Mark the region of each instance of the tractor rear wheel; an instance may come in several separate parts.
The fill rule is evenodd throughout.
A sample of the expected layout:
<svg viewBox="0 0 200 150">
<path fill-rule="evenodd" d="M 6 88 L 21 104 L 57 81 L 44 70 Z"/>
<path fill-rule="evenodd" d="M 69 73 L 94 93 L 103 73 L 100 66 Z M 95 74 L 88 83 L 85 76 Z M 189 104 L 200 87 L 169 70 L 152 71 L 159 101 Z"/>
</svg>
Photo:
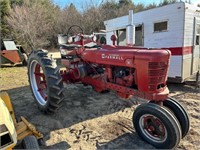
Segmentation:
<svg viewBox="0 0 200 150">
<path fill-rule="evenodd" d="M 177 146 L 180 141 L 181 137 L 181 128 L 179 123 L 175 116 L 166 109 L 156 104 L 150 103 L 144 103 L 137 107 L 134 113 L 133 118 L 133 123 L 136 131 L 140 137 L 144 140 L 157 148 L 168 149 L 172 149 Z"/>
<path fill-rule="evenodd" d="M 53 113 L 58 110 L 61 106 L 64 97 L 63 92 L 64 87 L 63 86 L 62 78 L 59 71 L 59 67 L 57 67 L 55 60 L 47 56 L 47 52 L 42 50 L 39 50 L 35 51 L 31 51 L 33 52 L 29 55 L 28 64 L 28 74 L 30 86 L 34 97 L 38 105 L 40 110 L 45 113 Z"/>
<path fill-rule="evenodd" d="M 178 120 L 181 126 L 182 134 L 182 138 L 184 138 L 187 134 L 189 130 L 190 124 L 189 118 L 187 113 L 183 106 L 177 101 L 171 98 L 168 99 L 163 102 L 163 105 L 172 111 Z"/>
</svg>

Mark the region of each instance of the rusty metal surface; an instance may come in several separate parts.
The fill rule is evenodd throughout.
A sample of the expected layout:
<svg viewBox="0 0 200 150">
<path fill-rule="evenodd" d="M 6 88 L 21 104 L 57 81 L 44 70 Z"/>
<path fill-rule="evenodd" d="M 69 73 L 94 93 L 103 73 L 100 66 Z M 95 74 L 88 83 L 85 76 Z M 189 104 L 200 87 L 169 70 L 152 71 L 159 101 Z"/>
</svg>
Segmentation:
<svg viewBox="0 0 200 150">
<path fill-rule="evenodd" d="M 6 51 L 8 50 L 4 50 L 0 52 L 2 58 L 4 58 L 4 62 L 3 60 L 2 64 L 5 63 L 13 63 L 13 64 L 21 62 L 20 56 L 19 55 L 18 50 Z"/>
</svg>

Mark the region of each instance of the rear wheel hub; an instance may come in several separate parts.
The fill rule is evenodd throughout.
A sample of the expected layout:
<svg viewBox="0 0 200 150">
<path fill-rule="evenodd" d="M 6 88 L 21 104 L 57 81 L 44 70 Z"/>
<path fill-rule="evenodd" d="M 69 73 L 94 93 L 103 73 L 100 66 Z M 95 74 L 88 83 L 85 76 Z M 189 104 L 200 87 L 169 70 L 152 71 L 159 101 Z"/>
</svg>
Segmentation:
<svg viewBox="0 0 200 150">
<path fill-rule="evenodd" d="M 31 84 L 34 94 L 35 95 L 37 100 L 41 105 L 45 105 L 47 101 L 47 84 L 43 70 L 39 63 L 35 60 L 36 61 L 32 61 L 30 66 L 31 68 L 30 74 L 31 80 Z"/>
</svg>

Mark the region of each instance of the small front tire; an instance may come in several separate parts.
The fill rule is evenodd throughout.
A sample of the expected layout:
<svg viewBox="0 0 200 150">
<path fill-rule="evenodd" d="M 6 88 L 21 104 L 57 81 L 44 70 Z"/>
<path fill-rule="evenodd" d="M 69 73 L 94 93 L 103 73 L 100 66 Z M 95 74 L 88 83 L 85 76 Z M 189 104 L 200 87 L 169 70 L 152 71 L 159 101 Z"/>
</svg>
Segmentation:
<svg viewBox="0 0 200 150">
<path fill-rule="evenodd" d="M 166 149 L 170 149 L 174 148 L 179 144 L 181 137 L 181 129 L 178 121 L 175 116 L 168 111 L 168 110 L 163 107 L 161 107 L 158 105 L 150 103 L 144 103 L 146 104 L 142 104 L 136 108 L 136 109 L 133 116 L 133 123 L 136 131 L 140 137 L 144 140 L 157 148 Z"/>
<path fill-rule="evenodd" d="M 183 106 L 177 101 L 175 99 L 171 98 L 168 99 L 163 102 L 163 106 L 164 106 L 170 109 L 170 111 L 172 111 L 178 120 L 181 126 L 182 134 L 182 138 L 184 138 L 187 134 L 189 130 L 190 124 L 189 118 L 187 113 Z"/>
<path fill-rule="evenodd" d="M 30 149 L 39 150 L 40 148 L 37 140 L 35 136 L 28 136 L 24 138 L 22 142 L 22 147 L 25 149 Z"/>
</svg>

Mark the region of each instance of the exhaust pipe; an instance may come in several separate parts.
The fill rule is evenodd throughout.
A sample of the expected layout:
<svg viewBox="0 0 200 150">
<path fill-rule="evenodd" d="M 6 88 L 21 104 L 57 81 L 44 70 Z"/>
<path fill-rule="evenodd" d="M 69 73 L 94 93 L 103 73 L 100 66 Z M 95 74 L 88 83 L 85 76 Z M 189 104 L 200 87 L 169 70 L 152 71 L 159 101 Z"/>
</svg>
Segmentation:
<svg viewBox="0 0 200 150">
<path fill-rule="evenodd" d="M 135 43 L 135 25 L 133 23 L 133 10 L 129 10 L 128 23 L 127 27 L 126 28 L 126 33 L 127 45 L 129 46 L 133 46 Z"/>
</svg>

